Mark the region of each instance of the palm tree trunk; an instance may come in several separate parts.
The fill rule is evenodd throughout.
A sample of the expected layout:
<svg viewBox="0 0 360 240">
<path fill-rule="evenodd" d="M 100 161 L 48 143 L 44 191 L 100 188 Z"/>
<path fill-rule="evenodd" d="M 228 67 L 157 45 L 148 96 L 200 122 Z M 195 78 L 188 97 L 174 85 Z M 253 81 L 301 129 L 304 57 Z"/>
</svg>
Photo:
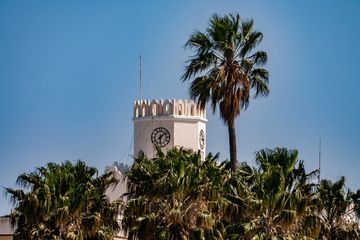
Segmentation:
<svg viewBox="0 0 360 240">
<path fill-rule="evenodd" d="M 236 132 L 234 120 L 235 119 L 231 119 L 228 124 L 229 141 L 230 153 L 230 159 L 231 171 L 234 172 L 236 171 L 237 165 L 237 158 L 236 139 Z"/>
</svg>

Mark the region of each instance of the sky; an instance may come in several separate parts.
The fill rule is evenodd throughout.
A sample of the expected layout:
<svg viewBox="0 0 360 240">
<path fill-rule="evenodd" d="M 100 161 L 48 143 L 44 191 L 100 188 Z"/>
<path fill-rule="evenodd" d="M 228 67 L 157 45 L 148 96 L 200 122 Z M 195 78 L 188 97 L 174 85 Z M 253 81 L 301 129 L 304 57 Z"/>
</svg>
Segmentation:
<svg viewBox="0 0 360 240">
<path fill-rule="evenodd" d="M 132 138 L 133 132 L 132 111 L 133 101 L 139 98 L 139 54 L 143 60 L 143 97 L 149 99 L 188 98 L 188 84 L 179 81 L 186 61 L 192 53 L 183 47 L 190 34 L 196 29 L 204 31 L 212 14 L 224 14 L 238 12 L 243 19 L 254 18 L 255 29 L 264 33 L 263 41 L 257 48 L 268 52 L 268 63 L 266 67 L 270 74 L 270 95 L 266 98 L 251 99 L 249 108 L 236 121 L 239 160 L 254 164 L 254 152 L 263 148 L 285 147 L 299 150 L 299 158 L 304 160 L 308 171 L 317 168 L 320 137 L 322 142 L 322 177 L 334 180 L 345 174 L 348 187 L 354 190 L 360 188 L 360 158 L 356 151 L 360 149 L 360 78 L 357 73 L 360 68 L 360 2 L 356 0 L 343 1 L 313 0 L 293 1 L 192 0 L 176 1 L 81 1 L 37 1 L 0 0 L 0 216 L 8 213 L 11 208 L 3 194 L 3 187 L 14 187 L 17 176 L 50 162 L 80 159 L 103 172 L 105 167 L 116 161 L 130 164 L 132 160 Z M 220 161 L 229 158 L 227 129 L 217 115 L 208 110 L 207 152 L 220 153 Z"/>
</svg>

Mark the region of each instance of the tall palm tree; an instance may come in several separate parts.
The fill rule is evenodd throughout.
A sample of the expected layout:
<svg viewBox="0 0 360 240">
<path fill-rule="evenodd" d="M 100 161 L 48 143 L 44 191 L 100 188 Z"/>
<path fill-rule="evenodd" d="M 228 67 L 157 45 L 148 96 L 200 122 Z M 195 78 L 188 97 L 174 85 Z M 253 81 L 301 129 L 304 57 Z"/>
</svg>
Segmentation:
<svg viewBox="0 0 360 240">
<path fill-rule="evenodd" d="M 78 161 L 75 165 L 68 161 L 61 164 L 49 163 L 44 167 L 37 168 L 34 172 L 21 174 L 18 178 L 17 182 L 21 188 L 19 189 L 6 188 L 6 193 L 10 201 L 14 206 L 12 213 L 6 216 L 16 228 L 14 239 L 106 239 L 112 239 L 112 233 L 120 228 L 117 222 L 118 211 L 115 204 L 110 203 L 105 194 L 106 189 L 117 181 L 112 175 L 112 173 L 107 173 L 99 176 L 95 168 L 86 166 L 84 162 Z"/>
<path fill-rule="evenodd" d="M 246 110 L 249 105 L 250 94 L 252 88 L 254 91 L 254 97 L 269 95 L 268 80 L 269 75 L 267 70 L 261 67 L 267 63 L 267 54 L 263 51 L 255 51 L 255 47 L 259 45 L 263 38 L 263 33 L 253 30 L 254 20 L 248 20 L 240 21 L 240 14 L 232 14 L 221 16 L 214 14 L 210 19 L 209 25 L 205 32 L 195 31 L 190 37 L 184 47 L 194 50 L 195 54 L 189 59 L 182 77 L 182 81 L 191 80 L 190 89 L 190 95 L 198 104 L 203 110 L 207 102 L 211 102 L 213 113 L 219 105 L 220 116 L 228 128 L 230 151 L 230 158 L 232 171 L 235 171 L 237 164 L 236 134 L 235 123 L 235 118 L 240 115 L 240 110 Z"/>
</svg>

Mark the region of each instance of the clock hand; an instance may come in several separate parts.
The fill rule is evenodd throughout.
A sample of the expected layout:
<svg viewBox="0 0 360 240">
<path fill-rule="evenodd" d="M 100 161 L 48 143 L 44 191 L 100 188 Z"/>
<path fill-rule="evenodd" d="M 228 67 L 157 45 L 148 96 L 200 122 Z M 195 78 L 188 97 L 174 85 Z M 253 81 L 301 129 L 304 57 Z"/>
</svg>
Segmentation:
<svg viewBox="0 0 360 240">
<path fill-rule="evenodd" d="M 166 133 L 164 133 L 160 135 L 158 139 L 159 139 L 160 143 L 162 139 L 162 138 L 165 134 Z"/>
</svg>

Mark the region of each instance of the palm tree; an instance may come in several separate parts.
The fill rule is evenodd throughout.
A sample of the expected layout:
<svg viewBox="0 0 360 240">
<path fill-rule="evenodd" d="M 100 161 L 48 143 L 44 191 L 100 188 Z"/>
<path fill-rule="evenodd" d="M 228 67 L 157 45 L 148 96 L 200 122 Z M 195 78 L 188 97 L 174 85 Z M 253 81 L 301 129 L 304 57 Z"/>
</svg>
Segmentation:
<svg viewBox="0 0 360 240">
<path fill-rule="evenodd" d="M 316 172 L 306 173 L 303 162 L 298 160 L 298 154 L 296 150 L 290 150 L 283 148 L 276 148 L 273 150 L 269 149 L 261 150 L 256 153 L 255 159 L 258 167 L 251 170 L 248 166 L 244 165 L 232 176 L 226 198 L 232 203 L 234 209 L 242 209 L 234 212 L 238 213 L 232 218 L 231 223 L 227 228 L 231 236 L 238 238 L 242 237 L 245 239 L 278 239 L 278 237 L 288 237 L 295 236 L 298 232 L 305 215 L 308 205 L 311 201 L 313 195 L 312 186 L 309 180 Z"/>
<path fill-rule="evenodd" d="M 200 154 L 184 150 L 173 149 L 164 154 L 158 148 L 158 155 L 153 159 L 148 159 L 144 157 L 135 160 L 133 165 L 126 174 L 128 181 L 128 200 L 124 203 L 123 226 L 128 235 L 128 239 L 172 239 L 176 240 L 199 239 L 225 239 L 225 230 L 220 222 L 221 198 L 223 191 L 223 184 L 229 175 L 229 171 L 225 171 L 225 166 L 216 164 L 217 156 L 208 155 L 203 162 Z"/>
<path fill-rule="evenodd" d="M 110 172 L 99 176 L 95 168 L 86 166 L 84 162 L 78 161 L 75 165 L 68 161 L 62 164 L 49 163 L 44 167 L 37 168 L 34 172 L 21 174 L 18 178 L 17 182 L 21 189 L 6 188 L 6 193 L 10 201 L 14 206 L 13 211 L 6 218 L 10 220 L 14 227 L 16 227 L 14 239 L 112 239 L 112 233 L 120 228 L 117 222 L 118 211 L 116 205 L 111 203 L 104 193 L 106 189 L 117 182 Z"/>
<path fill-rule="evenodd" d="M 195 55 L 190 58 L 182 76 L 182 81 L 191 80 L 190 89 L 190 96 L 197 102 L 198 106 L 204 109 L 207 102 L 211 102 L 213 113 L 219 105 L 220 116 L 228 128 L 230 151 L 231 168 L 234 173 L 237 165 L 236 132 L 235 125 L 235 118 L 240 115 L 240 110 L 246 110 L 249 105 L 250 93 L 252 88 L 254 91 L 254 97 L 263 96 L 267 96 L 269 92 L 268 83 L 268 71 L 261 67 L 267 63 L 267 54 L 263 51 L 254 51 L 255 47 L 262 41 L 263 33 L 253 30 L 254 20 L 246 20 L 241 22 L 239 14 L 232 14 L 221 16 L 214 14 L 210 19 L 209 26 L 204 33 L 196 30 L 190 37 L 184 47 L 195 50 Z"/>
<path fill-rule="evenodd" d="M 345 178 L 341 177 L 337 182 L 333 182 L 329 180 L 322 180 L 319 185 L 318 208 L 318 215 L 320 219 L 321 227 L 321 231 L 319 235 L 319 239 L 325 239 L 329 240 L 334 239 L 360 239 L 360 229 L 358 223 L 360 215 L 360 189 L 355 193 L 345 187 Z"/>
<path fill-rule="evenodd" d="M 298 160 L 298 150 L 289 150 L 285 148 L 276 148 L 274 149 L 267 149 L 258 151 L 255 158 L 258 168 L 255 172 L 255 183 L 252 189 L 256 197 L 260 201 L 259 205 L 255 204 L 255 208 L 259 211 L 255 219 L 260 223 L 257 227 L 266 237 L 285 236 L 291 236 L 299 231 L 299 226 L 305 214 L 314 193 L 313 184 L 309 181 L 315 176 L 316 172 L 306 173 L 303 161 Z"/>
</svg>

